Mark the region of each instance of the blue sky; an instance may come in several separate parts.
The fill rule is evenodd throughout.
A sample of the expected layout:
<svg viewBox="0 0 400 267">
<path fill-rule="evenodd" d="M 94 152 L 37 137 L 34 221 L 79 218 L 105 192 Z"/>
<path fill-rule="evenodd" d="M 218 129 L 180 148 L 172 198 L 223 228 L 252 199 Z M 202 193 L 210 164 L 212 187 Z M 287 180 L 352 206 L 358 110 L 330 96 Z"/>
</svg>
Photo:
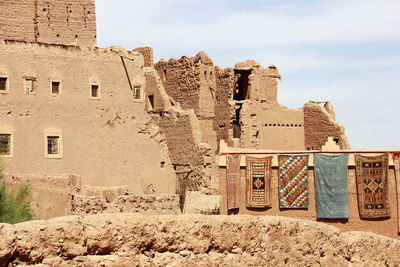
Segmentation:
<svg viewBox="0 0 400 267">
<path fill-rule="evenodd" d="M 118 45 L 130 50 L 137 47 L 147 45 L 153 47 L 155 60 L 174 57 L 179 58 L 183 55 L 192 56 L 203 49 L 213 60 L 216 65 L 228 67 L 247 59 L 253 59 L 265 66 L 275 64 L 283 77 L 278 86 L 278 103 L 291 108 L 301 107 L 310 100 L 328 100 L 333 103 L 337 119 L 345 128 L 352 149 L 400 149 L 400 1 L 396 0 L 250 0 L 148 0 L 144 1 L 120 0 L 96 0 L 98 43 L 100 47 Z"/>
</svg>

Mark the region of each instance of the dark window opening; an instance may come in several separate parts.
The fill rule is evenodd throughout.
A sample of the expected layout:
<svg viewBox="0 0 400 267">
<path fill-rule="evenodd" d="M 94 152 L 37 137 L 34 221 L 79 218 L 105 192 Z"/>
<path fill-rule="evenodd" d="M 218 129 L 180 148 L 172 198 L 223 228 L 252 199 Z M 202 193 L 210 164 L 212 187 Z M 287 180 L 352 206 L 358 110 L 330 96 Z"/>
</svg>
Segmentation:
<svg viewBox="0 0 400 267">
<path fill-rule="evenodd" d="M 141 88 L 140 87 L 136 87 L 135 89 L 134 87 L 134 91 L 135 99 L 141 99 Z"/>
<path fill-rule="evenodd" d="M 152 109 L 154 109 L 154 95 L 148 95 L 149 102 Z"/>
<path fill-rule="evenodd" d="M 167 78 L 167 70 L 165 69 L 163 70 L 164 76 L 164 82 Z"/>
<path fill-rule="evenodd" d="M 241 104 L 237 104 L 235 110 L 235 119 L 233 123 L 233 138 L 240 138 L 241 134 L 240 116 L 240 113 L 242 106 Z"/>
<path fill-rule="evenodd" d="M 0 77 L 0 91 L 6 91 L 7 87 L 7 78 L 3 77 Z"/>
<path fill-rule="evenodd" d="M 48 136 L 47 139 L 47 154 L 50 155 L 58 155 L 59 153 L 59 136 Z"/>
<path fill-rule="evenodd" d="M 207 73 L 208 72 L 204 71 L 204 80 L 206 80 L 206 77 Z"/>
<path fill-rule="evenodd" d="M 57 95 L 60 94 L 60 82 L 52 82 L 52 93 L 53 95 Z"/>
<path fill-rule="evenodd" d="M 99 86 L 97 85 L 92 85 L 91 88 L 91 97 L 96 98 L 100 97 L 99 96 Z"/>
<path fill-rule="evenodd" d="M 236 100 L 242 100 L 249 99 L 249 77 L 251 74 L 251 70 L 235 70 L 235 76 L 236 80 L 234 94 L 233 99 Z"/>
<path fill-rule="evenodd" d="M 0 155 L 10 155 L 10 145 L 11 135 L 9 134 L 0 134 Z"/>
<path fill-rule="evenodd" d="M 333 140 L 338 146 L 339 142 L 339 138 L 333 138 Z"/>
<path fill-rule="evenodd" d="M 161 161 L 160 166 L 162 168 L 166 167 L 165 166 L 165 162 L 163 161 Z"/>
</svg>

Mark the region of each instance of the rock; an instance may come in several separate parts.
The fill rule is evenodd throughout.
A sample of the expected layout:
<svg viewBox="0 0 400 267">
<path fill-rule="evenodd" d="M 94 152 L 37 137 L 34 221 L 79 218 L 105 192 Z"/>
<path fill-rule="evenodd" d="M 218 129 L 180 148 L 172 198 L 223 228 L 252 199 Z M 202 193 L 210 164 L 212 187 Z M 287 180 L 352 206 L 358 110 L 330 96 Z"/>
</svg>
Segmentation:
<svg viewBox="0 0 400 267">
<path fill-rule="evenodd" d="M 190 251 L 184 250 L 182 251 L 180 251 L 179 254 L 184 257 L 188 256 L 192 253 Z"/>
<path fill-rule="evenodd" d="M 154 253 L 150 251 L 146 250 L 147 251 L 143 251 L 143 254 L 148 257 L 150 258 L 154 258 Z"/>
<path fill-rule="evenodd" d="M 236 254 L 242 254 L 243 252 L 244 251 L 240 248 L 236 248 L 232 249 L 231 253 Z"/>
</svg>

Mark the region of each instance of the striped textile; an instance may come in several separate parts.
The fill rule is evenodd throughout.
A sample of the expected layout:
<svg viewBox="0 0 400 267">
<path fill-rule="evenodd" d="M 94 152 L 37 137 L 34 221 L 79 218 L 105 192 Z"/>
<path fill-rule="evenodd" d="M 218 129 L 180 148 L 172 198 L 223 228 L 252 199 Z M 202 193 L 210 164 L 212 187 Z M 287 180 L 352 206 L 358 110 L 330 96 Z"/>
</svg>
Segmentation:
<svg viewBox="0 0 400 267">
<path fill-rule="evenodd" d="M 229 154 L 226 156 L 227 160 L 226 170 L 227 172 L 226 176 L 227 196 L 227 206 L 228 210 L 234 209 L 238 209 L 240 206 L 240 155 L 238 154 L 233 155 Z"/>
<path fill-rule="evenodd" d="M 314 154 L 314 170 L 315 192 L 317 219 L 349 219 L 348 187 L 348 154 L 336 155 L 330 155 Z"/>
<path fill-rule="evenodd" d="M 308 198 L 308 155 L 278 155 L 279 170 L 278 175 L 278 184 L 279 204 L 280 208 L 308 208 L 309 203 Z"/>
<path fill-rule="evenodd" d="M 272 161 L 272 156 L 260 158 L 256 157 L 246 156 L 246 184 L 247 192 L 246 196 L 247 208 L 264 208 L 271 207 L 270 194 L 271 169 Z"/>
</svg>

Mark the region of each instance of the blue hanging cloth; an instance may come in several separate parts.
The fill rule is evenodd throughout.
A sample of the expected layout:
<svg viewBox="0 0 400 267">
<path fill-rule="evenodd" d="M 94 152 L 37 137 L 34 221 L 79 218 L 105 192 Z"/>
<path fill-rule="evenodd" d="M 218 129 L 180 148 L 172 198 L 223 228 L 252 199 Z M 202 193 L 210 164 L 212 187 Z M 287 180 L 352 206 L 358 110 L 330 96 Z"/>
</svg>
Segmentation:
<svg viewBox="0 0 400 267">
<path fill-rule="evenodd" d="M 348 189 L 348 154 L 336 155 L 330 155 L 314 154 L 314 170 L 315 192 L 317 219 L 349 219 Z"/>
</svg>

